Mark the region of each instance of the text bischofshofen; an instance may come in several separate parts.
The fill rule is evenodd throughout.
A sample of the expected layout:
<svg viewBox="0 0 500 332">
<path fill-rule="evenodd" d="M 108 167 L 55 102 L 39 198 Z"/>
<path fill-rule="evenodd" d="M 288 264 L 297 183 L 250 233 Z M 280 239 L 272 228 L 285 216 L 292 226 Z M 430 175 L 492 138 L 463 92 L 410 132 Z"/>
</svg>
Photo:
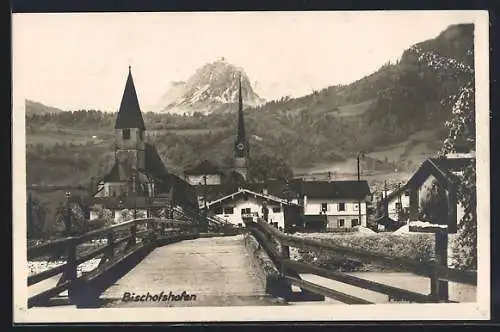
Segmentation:
<svg viewBox="0 0 500 332">
<path fill-rule="evenodd" d="M 171 293 L 173 292 L 166 293 L 162 291 L 161 293 L 151 294 L 148 292 L 145 294 L 139 294 L 128 292 L 123 293 L 122 302 L 156 302 L 177 301 L 196 301 L 196 295 L 192 294 L 189 294 L 185 291 L 179 294 Z"/>
</svg>

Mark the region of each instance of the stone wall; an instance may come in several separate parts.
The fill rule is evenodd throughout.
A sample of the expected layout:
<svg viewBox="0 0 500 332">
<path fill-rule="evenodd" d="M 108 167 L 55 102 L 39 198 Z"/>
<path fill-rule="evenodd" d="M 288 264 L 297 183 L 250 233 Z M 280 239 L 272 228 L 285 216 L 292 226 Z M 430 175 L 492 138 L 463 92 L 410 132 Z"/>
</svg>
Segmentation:
<svg viewBox="0 0 500 332">
<path fill-rule="evenodd" d="M 271 260 L 268 255 L 256 239 L 252 235 L 248 233 L 244 235 L 245 248 L 247 252 L 251 259 L 252 263 L 256 268 L 260 280 L 266 291 L 270 294 L 276 295 L 275 292 L 276 285 L 279 281 L 280 277 L 280 274 L 277 268 Z"/>
</svg>

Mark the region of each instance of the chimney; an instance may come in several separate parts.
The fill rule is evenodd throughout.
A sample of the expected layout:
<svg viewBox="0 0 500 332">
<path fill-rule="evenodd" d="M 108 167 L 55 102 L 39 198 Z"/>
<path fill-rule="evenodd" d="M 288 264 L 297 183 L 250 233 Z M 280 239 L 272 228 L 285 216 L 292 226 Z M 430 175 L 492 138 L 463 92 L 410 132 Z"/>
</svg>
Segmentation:
<svg viewBox="0 0 500 332">
<path fill-rule="evenodd" d="M 267 195 L 268 193 L 268 192 L 267 188 L 264 188 L 263 190 L 263 194 Z"/>
</svg>

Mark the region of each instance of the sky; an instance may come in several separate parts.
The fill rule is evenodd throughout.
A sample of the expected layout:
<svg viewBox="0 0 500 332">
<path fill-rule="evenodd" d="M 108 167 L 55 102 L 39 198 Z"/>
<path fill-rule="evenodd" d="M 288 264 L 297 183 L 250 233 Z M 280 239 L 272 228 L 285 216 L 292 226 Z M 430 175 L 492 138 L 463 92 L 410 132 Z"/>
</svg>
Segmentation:
<svg viewBox="0 0 500 332">
<path fill-rule="evenodd" d="M 418 42 L 435 37 L 451 24 L 474 22 L 470 12 L 457 11 L 427 12 L 423 11 L 405 12 L 389 11 L 367 12 L 300 12 L 184 13 L 101 13 L 13 14 L 13 72 L 15 98 L 26 98 L 67 110 L 86 108 L 114 111 L 118 109 L 130 64 L 142 110 L 148 111 L 157 103 L 173 81 L 184 81 L 203 65 L 223 57 L 230 63 L 244 68 L 259 96 L 269 100 L 288 95 L 298 97 L 334 84 L 347 84 L 373 72 L 389 61 L 397 61 L 405 49 Z"/>
</svg>

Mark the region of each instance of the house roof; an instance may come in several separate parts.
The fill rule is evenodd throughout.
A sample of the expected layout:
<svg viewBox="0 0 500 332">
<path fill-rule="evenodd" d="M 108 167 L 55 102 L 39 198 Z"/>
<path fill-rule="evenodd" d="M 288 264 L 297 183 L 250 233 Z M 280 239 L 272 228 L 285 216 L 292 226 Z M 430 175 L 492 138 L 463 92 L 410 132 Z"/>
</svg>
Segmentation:
<svg viewBox="0 0 500 332">
<path fill-rule="evenodd" d="M 264 190 L 267 190 L 267 193 L 275 196 L 282 197 L 296 197 L 300 196 L 301 190 L 301 184 L 300 180 L 294 180 L 290 181 L 287 186 L 286 181 L 278 180 L 271 180 L 264 183 L 252 183 L 247 185 L 246 188 L 253 191 L 258 192 L 264 192 Z"/>
<path fill-rule="evenodd" d="M 210 202 L 206 205 L 209 207 L 222 202 L 229 199 L 233 199 L 237 196 L 240 196 L 245 194 L 249 194 L 266 200 L 273 201 L 280 204 L 292 205 L 296 205 L 293 203 L 287 202 L 287 201 L 278 197 L 271 195 L 255 192 L 248 189 L 243 188 L 239 188 L 238 191 L 232 193 L 213 201 Z"/>
<path fill-rule="evenodd" d="M 209 161 L 207 160 L 203 160 L 203 161 L 194 167 L 185 171 L 184 174 L 189 175 L 197 175 L 216 174 L 222 174 L 223 172 L 216 166 Z"/>
<path fill-rule="evenodd" d="M 145 126 L 139 104 L 137 96 L 135 87 L 132 76 L 130 66 L 128 76 L 126 83 L 120 106 L 115 124 L 115 129 L 134 128 L 138 128 L 145 131 Z"/>
<path fill-rule="evenodd" d="M 168 175 L 169 188 L 172 188 L 172 200 L 174 204 L 183 205 L 188 205 L 193 208 L 197 208 L 198 206 L 196 191 L 194 187 L 179 177 L 173 174 Z"/>
<path fill-rule="evenodd" d="M 473 158 L 465 157 L 463 158 L 432 158 L 428 159 L 421 164 L 419 168 L 404 185 L 390 193 L 385 200 L 390 201 L 395 197 L 400 195 L 412 185 L 419 187 L 432 175 L 436 178 L 436 180 L 442 184 L 444 188 L 447 188 L 449 184 L 456 185 L 459 180 L 453 172 L 460 171 L 467 165 L 476 160 Z"/>
<path fill-rule="evenodd" d="M 305 181 L 301 183 L 301 194 L 305 195 L 309 198 L 323 198 L 356 199 L 364 199 L 370 194 L 370 190 L 367 181 L 361 180 L 363 181 L 330 181 L 332 182 L 324 181 Z"/>
</svg>

